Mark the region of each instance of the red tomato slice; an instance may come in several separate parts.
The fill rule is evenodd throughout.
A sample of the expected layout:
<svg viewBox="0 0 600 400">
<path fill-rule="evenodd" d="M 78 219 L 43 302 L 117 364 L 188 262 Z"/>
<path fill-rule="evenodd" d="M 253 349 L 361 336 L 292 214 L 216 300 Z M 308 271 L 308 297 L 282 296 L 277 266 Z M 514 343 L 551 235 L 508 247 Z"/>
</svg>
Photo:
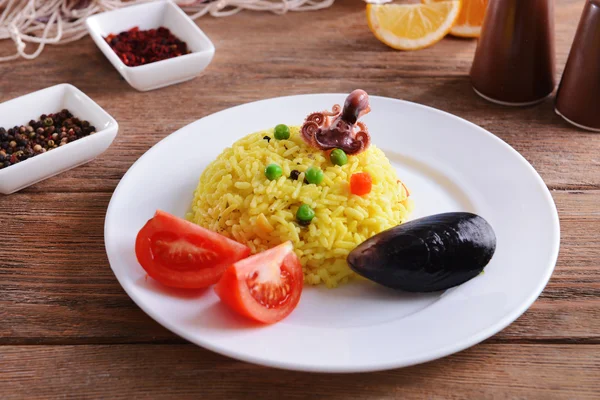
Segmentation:
<svg viewBox="0 0 600 400">
<path fill-rule="evenodd" d="M 233 263 L 250 255 L 250 248 L 224 236 L 162 211 L 158 210 L 153 218 L 148 221 L 138 234 L 135 247 L 137 259 L 148 275 L 166 286 L 182 288 L 202 288 L 207 287 L 218 282 L 226 268 Z"/>
<path fill-rule="evenodd" d="M 222 301 L 232 309 L 240 314 L 257 321 L 264 323 L 275 323 L 289 315 L 296 307 L 300 299 L 303 286 L 303 276 L 302 267 L 293 250 L 293 245 L 289 241 L 278 246 L 240 261 L 230 266 L 215 287 L 215 291 Z"/>
</svg>

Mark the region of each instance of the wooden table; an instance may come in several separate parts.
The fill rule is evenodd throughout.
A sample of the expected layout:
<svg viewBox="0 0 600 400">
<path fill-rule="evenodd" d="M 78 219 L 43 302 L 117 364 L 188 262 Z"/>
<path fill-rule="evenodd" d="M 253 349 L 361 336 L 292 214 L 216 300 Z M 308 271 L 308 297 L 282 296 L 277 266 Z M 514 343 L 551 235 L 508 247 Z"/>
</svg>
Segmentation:
<svg viewBox="0 0 600 400">
<path fill-rule="evenodd" d="M 551 101 L 533 108 L 511 109 L 489 104 L 473 94 L 467 77 L 476 42 L 448 38 L 430 49 L 406 53 L 394 51 L 379 43 L 367 29 L 362 1 L 338 0 L 332 8 L 320 12 L 276 14 L 246 12 L 225 19 L 203 18 L 197 22 L 216 44 L 216 57 L 203 76 L 190 82 L 146 93 L 136 92 L 121 78 L 88 37 L 70 45 L 48 47 L 38 59 L 0 64 L 0 102 L 62 82 L 72 83 L 87 93 L 118 120 L 121 132 L 110 149 L 95 161 L 0 200 L 0 398 L 92 397 L 113 398 L 303 398 L 313 396 L 344 399 L 429 398 L 491 398 L 600 399 L 600 135 L 573 129 L 554 114 Z M 562 228 L 561 253 L 552 279 L 536 303 L 515 323 L 480 345 L 444 359 L 409 368 L 370 374 L 326 375 L 280 371 L 239 362 L 189 344 L 150 319 L 127 296 L 111 272 L 104 249 L 103 230 L 105 212 L 113 190 L 132 163 L 158 141 L 179 128 L 216 111 L 250 101 L 283 95 L 326 92 L 348 92 L 359 86 L 372 94 L 405 99 L 445 110 L 480 125 L 506 141 L 527 158 L 544 178 L 558 206 Z M 584 0 L 556 0 L 557 62 L 559 73 L 563 68 Z M 4 54 L 12 49 L 5 41 L 0 47 Z"/>
</svg>

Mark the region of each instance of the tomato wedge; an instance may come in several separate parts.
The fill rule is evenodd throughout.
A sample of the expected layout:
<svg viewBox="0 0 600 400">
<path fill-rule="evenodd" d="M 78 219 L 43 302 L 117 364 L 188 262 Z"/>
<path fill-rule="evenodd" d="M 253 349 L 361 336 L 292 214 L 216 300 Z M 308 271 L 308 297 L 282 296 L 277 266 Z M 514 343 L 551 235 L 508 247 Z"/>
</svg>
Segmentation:
<svg viewBox="0 0 600 400">
<path fill-rule="evenodd" d="M 215 232 L 206 229 L 160 210 L 147 222 L 137 235 L 135 249 L 138 261 L 150 277 L 167 286 L 182 288 L 202 288 L 207 287 L 218 282 L 226 268 L 236 261 L 243 259 L 250 255 L 250 248 Z"/>
<path fill-rule="evenodd" d="M 300 299 L 303 286 L 303 274 L 300 262 L 294 252 L 291 242 L 287 242 L 278 246 L 240 261 L 230 266 L 215 287 L 215 291 L 222 301 L 232 309 L 240 314 L 257 321 L 269 324 L 277 322 L 289 315 L 296 307 Z"/>
</svg>

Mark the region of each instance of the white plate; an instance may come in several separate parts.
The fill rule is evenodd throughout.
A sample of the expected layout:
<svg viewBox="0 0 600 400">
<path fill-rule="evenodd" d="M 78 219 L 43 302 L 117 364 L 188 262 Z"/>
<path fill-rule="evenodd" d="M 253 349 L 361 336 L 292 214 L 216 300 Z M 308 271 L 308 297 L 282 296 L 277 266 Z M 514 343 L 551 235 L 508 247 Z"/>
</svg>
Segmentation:
<svg viewBox="0 0 600 400">
<path fill-rule="evenodd" d="M 0 127 L 6 128 L 28 124 L 29 120 L 37 120 L 41 115 L 55 113 L 67 108 L 76 117 L 82 120 L 86 120 L 96 127 L 96 133 L 80 139 L 0 170 L 0 194 L 10 194 L 75 167 L 91 161 L 108 149 L 118 132 L 118 122 L 88 96 L 75 87 L 69 84 L 60 84 L 4 102 L 0 106 Z"/>
<path fill-rule="evenodd" d="M 298 307 L 286 320 L 271 326 L 258 327 L 227 311 L 212 290 L 189 292 L 167 289 L 146 278 L 134 255 L 134 241 L 138 231 L 158 208 L 182 216 L 188 210 L 200 173 L 222 150 L 244 135 L 282 123 L 299 126 L 307 114 L 345 101 L 343 94 L 321 94 L 278 98 L 242 105 L 208 116 L 177 131 L 152 148 L 131 167 L 115 191 L 107 212 L 105 234 L 107 254 L 114 273 L 129 296 L 149 315 L 168 329 L 194 343 L 219 353 L 253 363 L 295 370 L 329 372 L 355 372 L 380 370 L 411 365 L 439 358 L 469 347 L 495 334 L 520 316 L 536 299 L 551 276 L 558 255 L 560 231 L 557 212 L 550 194 L 541 178 L 527 161 L 508 145 L 488 132 L 462 119 L 428 107 L 388 98 L 371 96 L 372 112 L 365 117 L 374 143 L 383 149 L 412 193 L 416 206 L 413 218 L 449 211 L 471 211 L 486 217 L 497 234 L 497 250 L 485 273 L 458 287 L 442 293 L 424 294 L 399 293 L 368 283 L 355 283 L 335 289 L 306 287 Z"/>
</svg>

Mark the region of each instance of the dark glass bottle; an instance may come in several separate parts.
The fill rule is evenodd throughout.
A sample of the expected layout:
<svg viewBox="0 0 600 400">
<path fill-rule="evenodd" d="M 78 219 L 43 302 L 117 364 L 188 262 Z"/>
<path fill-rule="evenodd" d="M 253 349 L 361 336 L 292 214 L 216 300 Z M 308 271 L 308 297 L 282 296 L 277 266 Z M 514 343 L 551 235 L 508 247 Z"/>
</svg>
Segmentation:
<svg viewBox="0 0 600 400">
<path fill-rule="evenodd" d="M 470 75 L 473 87 L 478 94 L 490 101 L 506 105 L 523 106 L 535 104 L 542 101 L 553 93 L 555 86 L 554 10 L 553 0 L 490 0 L 487 9 Z"/>
</svg>

